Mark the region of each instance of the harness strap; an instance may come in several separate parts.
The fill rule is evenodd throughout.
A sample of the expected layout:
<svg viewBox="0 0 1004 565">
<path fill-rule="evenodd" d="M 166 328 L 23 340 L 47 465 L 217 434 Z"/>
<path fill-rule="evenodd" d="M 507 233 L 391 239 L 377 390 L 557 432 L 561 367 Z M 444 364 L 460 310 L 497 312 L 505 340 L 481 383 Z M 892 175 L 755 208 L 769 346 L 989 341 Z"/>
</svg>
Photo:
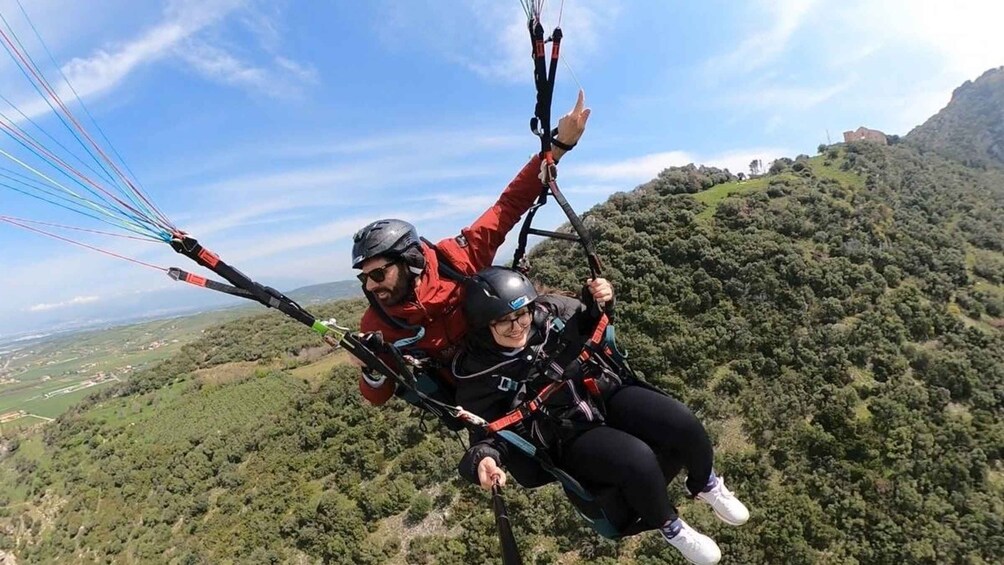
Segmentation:
<svg viewBox="0 0 1004 565">
<path fill-rule="evenodd" d="M 609 322 L 609 318 L 606 313 L 602 313 L 597 323 L 597 325 L 593 333 L 577 358 L 581 361 L 587 361 L 592 355 L 592 348 L 597 348 L 603 343 Z"/>
<path fill-rule="evenodd" d="M 393 367 L 385 361 L 355 334 L 346 334 L 340 343 L 343 348 L 361 360 L 370 371 L 376 372 L 390 379 L 409 392 L 415 395 L 418 406 L 442 419 L 449 417 L 466 425 L 470 424 L 474 428 L 478 427 L 478 422 L 463 417 L 463 410 L 459 407 L 448 404 L 431 397 L 421 391 L 416 377 L 410 370 L 396 346 L 385 344 L 381 347 L 382 352 L 388 354 L 393 362 Z"/>
<path fill-rule="evenodd" d="M 536 397 L 529 401 L 521 404 L 515 409 L 498 419 L 488 424 L 487 430 L 492 433 L 498 432 L 527 418 L 536 412 L 540 410 L 546 400 L 565 384 L 564 383 L 552 382 L 547 385 Z"/>
<path fill-rule="evenodd" d="M 458 282 L 462 282 L 466 281 L 468 277 L 460 272 L 449 260 L 443 252 L 439 248 L 424 237 L 420 237 L 420 240 L 433 250 L 437 257 L 438 261 L 438 272 L 441 277 Z"/>
</svg>

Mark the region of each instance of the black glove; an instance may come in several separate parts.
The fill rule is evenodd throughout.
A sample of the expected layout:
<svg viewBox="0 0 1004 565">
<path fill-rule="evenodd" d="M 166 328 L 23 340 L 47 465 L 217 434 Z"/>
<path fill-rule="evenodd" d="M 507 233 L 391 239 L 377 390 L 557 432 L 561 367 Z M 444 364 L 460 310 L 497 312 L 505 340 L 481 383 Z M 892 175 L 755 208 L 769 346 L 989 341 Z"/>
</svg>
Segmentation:
<svg viewBox="0 0 1004 565">
<path fill-rule="evenodd" d="M 385 342 L 381 331 L 374 331 L 360 334 L 359 340 L 364 346 L 373 351 L 382 351 L 385 347 Z"/>
</svg>

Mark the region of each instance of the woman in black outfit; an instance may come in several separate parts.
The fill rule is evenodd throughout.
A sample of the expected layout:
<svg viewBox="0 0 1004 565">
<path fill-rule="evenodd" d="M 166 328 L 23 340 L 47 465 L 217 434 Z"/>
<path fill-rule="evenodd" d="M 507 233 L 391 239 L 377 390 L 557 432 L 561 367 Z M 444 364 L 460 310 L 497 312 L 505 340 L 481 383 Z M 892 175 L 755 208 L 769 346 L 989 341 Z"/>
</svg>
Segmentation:
<svg viewBox="0 0 1004 565">
<path fill-rule="evenodd" d="M 656 529 L 692 563 L 717 563 L 722 553 L 715 542 L 680 520 L 666 492 L 666 484 L 682 466 L 687 469 L 687 490 L 709 503 L 721 520 L 736 526 L 746 522 L 749 512 L 713 473 L 713 449 L 704 427 L 683 403 L 645 386 L 624 382 L 613 364 L 604 372 L 596 365 L 575 360 L 600 321 L 602 304 L 613 300 L 612 286 L 605 279 L 593 279 L 583 291 L 583 301 L 556 294 L 537 295 L 532 283 L 522 273 L 502 267 L 489 267 L 468 280 L 465 301 L 469 332 L 465 348 L 453 359 L 453 372 L 457 382 L 456 403 L 492 424 L 522 407 L 523 417 L 510 416 L 505 427 L 530 442 L 559 468 L 589 488 L 615 487 L 648 529 Z M 487 432 L 473 439 L 458 468 L 462 477 L 489 490 L 494 483 L 505 484 L 505 468 L 525 487 L 539 486 L 555 479 L 538 461 L 498 435 Z M 540 404 L 530 402 L 550 385 L 547 396 Z"/>
</svg>

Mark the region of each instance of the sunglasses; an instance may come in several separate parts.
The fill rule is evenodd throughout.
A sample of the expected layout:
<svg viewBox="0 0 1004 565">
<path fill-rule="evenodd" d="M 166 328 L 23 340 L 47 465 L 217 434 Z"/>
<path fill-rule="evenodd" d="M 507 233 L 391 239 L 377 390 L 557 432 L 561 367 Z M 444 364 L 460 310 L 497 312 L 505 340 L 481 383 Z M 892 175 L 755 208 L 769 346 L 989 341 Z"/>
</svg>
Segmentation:
<svg viewBox="0 0 1004 565">
<path fill-rule="evenodd" d="M 501 331 L 515 328 L 517 324 L 521 327 L 525 327 L 529 325 L 531 314 L 529 308 L 524 308 L 512 315 L 492 321 L 491 324 L 496 330 Z"/>
<path fill-rule="evenodd" d="M 366 272 L 361 272 L 356 275 L 358 280 L 365 286 L 367 279 L 372 279 L 375 283 L 380 283 L 384 281 L 386 277 L 386 269 L 395 264 L 395 261 L 391 261 L 379 267 Z"/>
</svg>

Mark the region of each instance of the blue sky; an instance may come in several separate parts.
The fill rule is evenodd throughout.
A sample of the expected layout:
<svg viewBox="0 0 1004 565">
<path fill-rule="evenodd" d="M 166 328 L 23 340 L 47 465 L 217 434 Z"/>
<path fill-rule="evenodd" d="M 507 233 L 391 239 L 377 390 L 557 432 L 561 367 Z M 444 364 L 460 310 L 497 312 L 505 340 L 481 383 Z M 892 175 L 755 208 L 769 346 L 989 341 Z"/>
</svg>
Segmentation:
<svg viewBox="0 0 1004 565">
<path fill-rule="evenodd" d="M 435 1 L 93 0 L 86 2 L 35 0 L 24 3 L 58 64 L 154 201 L 176 223 L 256 279 L 280 288 L 349 278 L 350 234 L 370 220 L 394 215 L 414 222 L 430 240 L 453 234 L 487 207 L 537 146 L 526 125 L 534 107 L 525 20 L 518 1 Z M 616 191 L 630 190 L 668 166 L 696 162 L 744 170 L 751 159 L 814 153 L 817 145 L 861 124 L 902 135 L 947 104 L 953 88 L 1004 62 L 1004 36 L 995 28 L 1004 17 L 1004 3 L 993 1 L 938 2 L 929 0 L 688 2 L 668 1 L 566 0 L 562 16 L 566 65 L 559 68 L 554 115 L 570 109 L 580 82 L 593 113 L 583 141 L 561 165 L 561 184 L 572 205 L 582 212 Z M 118 304 L 142 312 L 197 302 L 198 289 L 175 283 L 159 273 L 0 224 L 0 335 L 100 317 Z M 0 214 L 88 226 L 88 221 L 0 189 Z M 55 128 L 11 61 L 0 61 L 0 93 L 42 122 Z M 163 266 L 193 267 L 165 246 L 73 236 Z M 31 37 L 13 1 L 0 0 L 0 9 L 23 38 Z M 553 27 L 560 1 L 552 0 L 543 17 Z M 560 223 L 559 210 L 539 214 L 543 224 Z M 27 42 L 32 55 L 45 58 L 37 43 Z M 499 258 L 511 256 L 510 242 Z"/>
</svg>

